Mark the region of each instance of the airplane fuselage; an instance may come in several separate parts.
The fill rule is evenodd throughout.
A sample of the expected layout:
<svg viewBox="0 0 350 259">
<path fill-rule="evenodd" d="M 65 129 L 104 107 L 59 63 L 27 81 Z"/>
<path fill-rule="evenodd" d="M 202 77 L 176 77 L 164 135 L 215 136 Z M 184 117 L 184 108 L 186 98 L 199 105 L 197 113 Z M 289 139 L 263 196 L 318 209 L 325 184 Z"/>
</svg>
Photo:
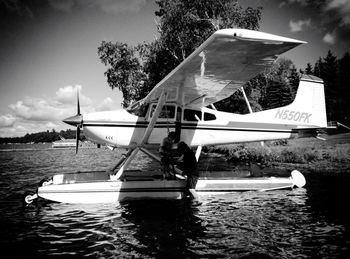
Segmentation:
<svg viewBox="0 0 350 259">
<path fill-rule="evenodd" d="M 180 107 L 176 103 L 166 102 L 156 117 L 156 121 L 145 144 L 160 144 L 169 131 L 175 131 L 178 141 L 184 141 L 191 146 L 217 145 L 234 143 L 259 141 L 290 138 L 293 133 L 300 133 L 300 131 L 314 129 L 327 126 L 323 83 L 320 79 L 305 77 L 301 79 L 295 100 L 291 104 L 278 108 L 241 115 L 207 108 L 195 109 L 188 107 Z M 86 137 L 96 143 L 117 147 L 132 147 L 141 143 L 147 128 L 152 120 L 152 116 L 156 111 L 157 103 L 149 103 L 143 109 L 139 109 L 136 114 L 123 110 L 100 112 L 74 116 L 68 119 L 67 124 L 82 126 Z"/>
<path fill-rule="evenodd" d="M 207 145 L 228 144 L 232 143 L 256 141 L 287 138 L 290 138 L 295 125 L 271 123 L 262 121 L 257 121 L 257 117 L 264 118 L 264 112 L 254 113 L 256 114 L 239 115 L 203 108 L 202 111 L 195 111 L 199 115 L 203 114 L 202 119 L 197 116 L 187 119 L 183 116 L 180 118 L 159 118 L 156 123 L 148 140 L 148 144 L 160 144 L 169 131 L 175 131 L 178 135 L 179 140 L 186 141 L 190 146 Z M 147 128 L 150 118 L 148 112 L 145 117 L 136 116 L 124 110 L 113 111 L 89 114 L 85 114 L 83 118 L 83 129 L 86 137 L 97 143 L 120 147 L 130 147 L 140 142 Z"/>
</svg>

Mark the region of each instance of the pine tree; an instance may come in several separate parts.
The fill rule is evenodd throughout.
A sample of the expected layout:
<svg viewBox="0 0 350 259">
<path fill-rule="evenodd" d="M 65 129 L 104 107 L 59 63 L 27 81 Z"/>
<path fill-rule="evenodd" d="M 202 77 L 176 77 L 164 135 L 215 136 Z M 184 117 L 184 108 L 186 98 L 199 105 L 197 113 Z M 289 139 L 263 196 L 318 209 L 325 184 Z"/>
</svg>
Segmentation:
<svg viewBox="0 0 350 259">
<path fill-rule="evenodd" d="M 326 57 L 324 59 L 322 64 L 322 68 L 320 72 L 322 78 L 324 82 L 326 102 L 327 114 L 327 119 L 331 121 L 338 120 L 338 102 L 339 96 L 337 87 L 338 73 L 338 64 L 337 57 L 333 55 L 333 53 L 329 50 Z"/>
<path fill-rule="evenodd" d="M 339 90 L 338 97 L 339 95 L 338 104 L 338 109 L 339 115 L 337 116 L 339 121 L 347 125 L 350 125 L 350 108 L 349 104 L 350 96 L 350 55 L 348 51 L 338 62 L 339 66 L 338 77 L 338 92 Z"/>
<path fill-rule="evenodd" d="M 316 77 L 321 77 L 322 66 L 323 62 L 321 58 L 319 58 L 317 62 L 316 62 L 314 66 L 313 75 L 318 76 Z"/>
<path fill-rule="evenodd" d="M 270 109 L 280 107 L 291 103 L 292 99 L 292 95 L 290 89 L 288 85 L 285 81 L 280 78 L 276 78 L 270 81 L 269 82 L 267 88 L 267 98 L 266 96 L 267 101 L 266 108 Z"/>
<path fill-rule="evenodd" d="M 288 77 L 289 83 L 291 90 L 291 96 L 294 101 L 294 99 L 299 85 L 300 79 L 300 75 L 297 71 L 296 67 L 293 64 L 292 67 L 290 69 L 290 75 Z"/>
<path fill-rule="evenodd" d="M 311 64 L 309 63 L 307 63 L 307 66 L 305 70 L 305 74 L 312 75 L 313 73 L 313 69 Z"/>
</svg>

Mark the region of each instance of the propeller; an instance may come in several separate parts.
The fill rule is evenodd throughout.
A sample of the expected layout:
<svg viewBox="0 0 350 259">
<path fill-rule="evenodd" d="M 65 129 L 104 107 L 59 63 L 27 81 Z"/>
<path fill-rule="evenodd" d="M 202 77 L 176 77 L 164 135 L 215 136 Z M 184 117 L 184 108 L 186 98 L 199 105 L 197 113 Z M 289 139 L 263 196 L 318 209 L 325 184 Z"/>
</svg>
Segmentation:
<svg viewBox="0 0 350 259">
<path fill-rule="evenodd" d="M 78 153 L 78 149 L 80 137 L 80 130 L 81 124 L 79 124 L 78 126 L 77 124 L 76 137 L 76 154 Z M 77 87 L 77 116 L 80 116 L 81 118 L 81 123 L 82 121 L 82 115 L 80 113 L 80 109 L 79 94 L 79 90 Z"/>
<path fill-rule="evenodd" d="M 73 126 L 75 126 L 77 127 L 76 134 L 76 153 L 77 155 L 79 142 L 80 136 L 80 130 L 83 123 L 83 117 L 80 113 L 79 93 L 79 89 L 77 89 L 77 114 L 74 116 L 69 117 L 63 120 L 63 122 Z"/>
</svg>

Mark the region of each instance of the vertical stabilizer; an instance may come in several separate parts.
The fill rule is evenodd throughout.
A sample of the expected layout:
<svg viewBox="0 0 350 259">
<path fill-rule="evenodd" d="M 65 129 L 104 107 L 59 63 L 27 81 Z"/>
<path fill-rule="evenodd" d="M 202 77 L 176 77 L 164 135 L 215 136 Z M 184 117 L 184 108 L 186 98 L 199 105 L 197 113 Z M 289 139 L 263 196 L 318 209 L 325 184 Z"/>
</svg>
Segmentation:
<svg viewBox="0 0 350 259">
<path fill-rule="evenodd" d="M 323 80 L 314 76 L 308 75 L 303 75 L 300 81 L 296 96 L 294 101 L 290 104 L 286 106 L 275 109 L 276 110 L 275 117 L 278 121 L 283 121 L 287 124 L 292 124 L 297 125 L 297 128 L 320 128 L 327 127 L 326 109 L 324 89 Z"/>
<path fill-rule="evenodd" d="M 306 119 L 301 119 L 300 121 L 304 120 L 304 122 L 311 126 L 323 127 L 327 127 L 326 106 L 325 101 L 325 97 L 323 80 L 317 77 L 309 75 L 303 75 L 300 81 L 299 85 L 295 99 L 292 104 L 289 105 L 292 109 L 306 113 L 303 117 Z"/>
</svg>

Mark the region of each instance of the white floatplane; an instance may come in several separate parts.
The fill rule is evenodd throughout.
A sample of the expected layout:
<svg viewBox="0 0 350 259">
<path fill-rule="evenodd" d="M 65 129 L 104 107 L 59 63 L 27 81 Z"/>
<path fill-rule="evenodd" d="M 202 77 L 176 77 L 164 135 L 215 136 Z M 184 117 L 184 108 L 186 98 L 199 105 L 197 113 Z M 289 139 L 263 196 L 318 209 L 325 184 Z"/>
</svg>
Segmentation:
<svg viewBox="0 0 350 259">
<path fill-rule="evenodd" d="M 323 81 L 316 77 L 304 75 L 301 79 L 295 99 L 291 104 L 283 107 L 242 115 L 218 111 L 212 104 L 228 97 L 234 92 L 240 90 L 244 93 L 243 84 L 272 65 L 279 55 L 305 42 L 256 31 L 241 29 L 224 29 L 216 32 L 152 89 L 145 98 L 131 105 L 128 109 L 84 114 L 80 114 L 79 95 L 78 100 L 77 115 L 67 118 L 64 122 L 77 127 L 77 142 L 82 128 L 86 137 L 97 144 L 107 145 L 111 148 L 129 148 L 127 153 L 110 172 L 85 172 L 57 174 L 48 180 L 41 183 L 36 194 L 25 196 L 27 204 L 38 197 L 61 202 L 77 203 L 112 202 L 135 198 L 161 198 L 178 199 L 184 197 L 185 179 L 177 169 L 176 179 L 166 179 L 129 171 L 126 169 L 139 150 L 160 162 L 160 157 L 150 147 L 158 146 L 170 130 L 175 132 L 178 140 L 186 142 L 189 146 L 197 148 L 196 156 L 198 161 L 202 146 L 290 138 L 293 133 L 308 134 L 327 127 Z M 253 190 L 269 190 L 300 187 L 306 183 L 302 173 L 294 171 L 289 178 L 232 178 L 219 179 L 199 178 L 196 190 L 199 194 L 203 192 L 223 192 Z"/>
</svg>

